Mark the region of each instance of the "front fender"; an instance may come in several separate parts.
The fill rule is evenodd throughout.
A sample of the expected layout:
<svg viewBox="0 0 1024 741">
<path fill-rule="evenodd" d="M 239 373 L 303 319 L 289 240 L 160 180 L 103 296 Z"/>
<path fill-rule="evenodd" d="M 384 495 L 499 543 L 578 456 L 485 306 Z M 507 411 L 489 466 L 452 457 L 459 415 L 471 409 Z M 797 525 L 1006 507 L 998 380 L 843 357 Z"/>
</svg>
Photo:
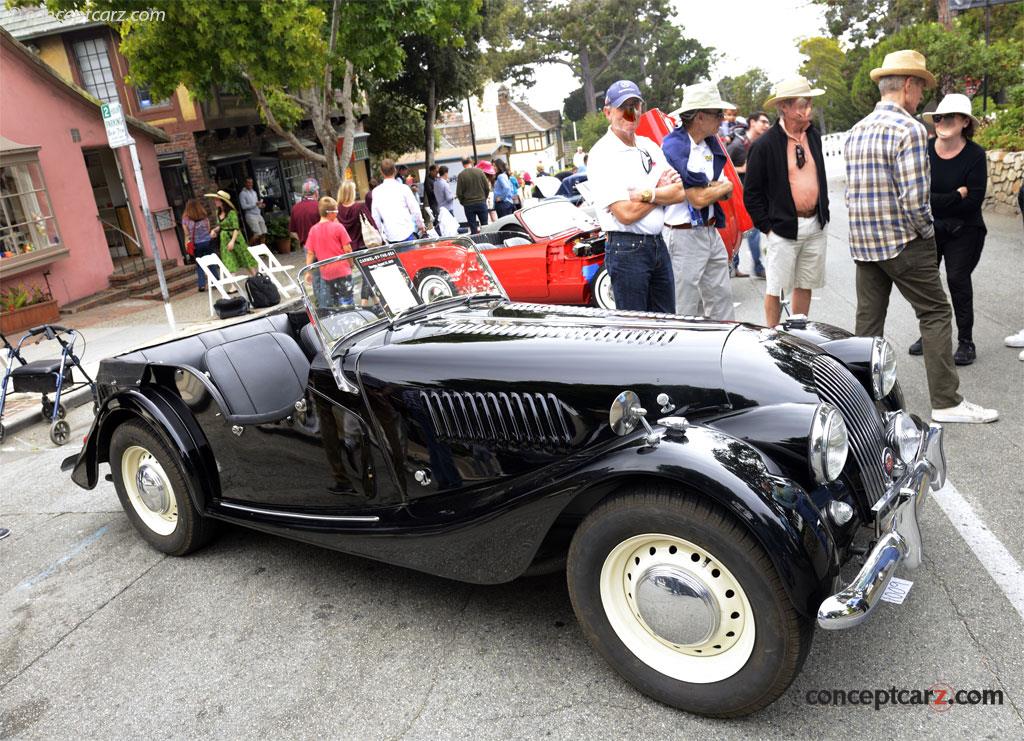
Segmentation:
<svg viewBox="0 0 1024 741">
<path fill-rule="evenodd" d="M 821 601 L 827 595 L 839 568 L 836 545 L 830 530 L 805 490 L 796 482 L 781 475 L 772 461 L 751 445 L 717 430 L 705 427 L 690 427 L 683 436 L 676 432 L 663 435 L 661 443 L 654 448 L 641 443 L 618 449 L 579 474 L 592 479 L 593 483 L 570 504 L 566 511 L 582 514 L 606 496 L 635 482 L 638 476 L 677 484 L 689 491 L 709 498 L 736 517 L 755 537 L 771 559 L 794 606 L 802 615 L 814 616 Z"/>
<path fill-rule="evenodd" d="M 72 481 L 82 487 L 90 490 L 98 484 L 98 463 L 109 462 L 109 446 L 114 430 L 122 423 L 135 419 L 143 419 L 181 457 L 185 473 L 189 480 L 195 506 L 202 512 L 210 498 L 219 496 L 219 480 L 214 456 L 206 438 L 194 417 L 180 398 L 160 386 L 144 386 L 117 392 L 106 399 L 95 417 L 84 446 L 72 471 Z"/>
</svg>

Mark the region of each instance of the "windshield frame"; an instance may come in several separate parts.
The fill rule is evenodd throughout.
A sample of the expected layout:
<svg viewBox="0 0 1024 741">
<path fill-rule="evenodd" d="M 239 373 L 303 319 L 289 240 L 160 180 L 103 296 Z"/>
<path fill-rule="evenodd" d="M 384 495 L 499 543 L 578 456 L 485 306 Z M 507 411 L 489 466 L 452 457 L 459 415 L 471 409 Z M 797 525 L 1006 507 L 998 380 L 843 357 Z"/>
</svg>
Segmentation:
<svg viewBox="0 0 1024 741">
<path fill-rule="evenodd" d="M 393 328 L 417 309 L 436 306 L 437 310 L 444 310 L 452 304 L 470 298 L 489 296 L 507 303 L 511 300 L 485 256 L 470 239 L 468 235 L 459 235 L 452 237 L 434 238 L 392 243 L 347 253 L 303 266 L 297 274 L 296 281 L 300 287 L 304 306 L 316 333 L 329 358 L 339 344 L 366 330 L 383 325 Z M 345 334 L 337 336 L 330 334 L 321 326 L 320 315 L 312 291 L 308 286 L 307 277 L 325 266 L 347 260 L 353 273 L 363 274 L 363 269 L 357 261 L 387 256 L 390 252 L 397 255 L 435 244 L 451 246 L 471 251 L 498 292 L 482 292 L 478 294 L 460 294 L 425 304 L 414 284 L 411 288 L 419 301 L 416 305 L 394 312 L 378 294 L 379 305 L 383 313 L 377 320 L 360 325 Z M 377 286 L 370 281 L 371 290 L 379 294 Z"/>
<path fill-rule="evenodd" d="M 595 221 L 592 229 L 584 230 L 576 222 L 564 229 L 545 235 L 535 231 L 529 221 L 529 213 L 535 210 L 545 208 L 550 209 L 560 203 L 564 203 L 569 208 L 579 211 L 578 207 L 573 205 L 569 200 L 563 197 L 553 197 L 521 210 L 517 213 L 517 217 L 530 234 L 536 238 L 545 240 L 555 238 L 573 232 L 587 233 L 601 228 Z M 589 215 L 581 211 L 581 215 L 589 219 Z"/>
</svg>

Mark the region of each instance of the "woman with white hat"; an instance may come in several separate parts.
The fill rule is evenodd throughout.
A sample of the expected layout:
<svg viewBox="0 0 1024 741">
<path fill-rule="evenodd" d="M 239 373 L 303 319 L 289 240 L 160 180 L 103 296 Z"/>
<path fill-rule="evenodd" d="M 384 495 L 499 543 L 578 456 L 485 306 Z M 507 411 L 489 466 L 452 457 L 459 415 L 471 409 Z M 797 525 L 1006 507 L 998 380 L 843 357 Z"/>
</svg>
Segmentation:
<svg viewBox="0 0 1024 741">
<path fill-rule="evenodd" d="M 928 143 L 931 174 L 931 205 L 935 226 L 935 237 L 940 265 L 945 260 L 947 279 L 958 332 L 958 345 L 953 358 L 957 365 L 970 365 L 977 357 L 972 331 L 974 319 L 972 273 L 979 261 L 987 232 L 981 211 L 988 181 L 985 150 L 971 139 L 979 121 L 972 115 L 971 101 L 963 94 L 949 94 L 943 98 L 935 111 L 922 114 L 933 123 L 937 136 Z M 910 347 L 911 354 L 923 354 L 920 339 Z"/>
</svg>

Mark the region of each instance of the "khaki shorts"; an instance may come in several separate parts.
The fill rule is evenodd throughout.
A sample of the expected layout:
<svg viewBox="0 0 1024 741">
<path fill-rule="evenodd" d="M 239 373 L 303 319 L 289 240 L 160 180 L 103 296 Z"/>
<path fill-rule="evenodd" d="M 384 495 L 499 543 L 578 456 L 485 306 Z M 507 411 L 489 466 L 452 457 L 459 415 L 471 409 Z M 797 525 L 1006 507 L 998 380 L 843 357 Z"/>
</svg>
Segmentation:
<svg viewBox="0 0 1024 741">
<path fill-rule="evenodd" d="M 794 288 L 815 289 L 823 287 L 825 283 L 825 272 L 827 237 L 827 225 L 823 228 L 819 226 L 817 216 L 806 218 L 798 217 L 798 236 L 796 240 L 787 239 L 772 232 L 762 244 L 762 259 L 766 274 L 766 294 L 773 296 L 780 296 L 781 291 L 791 292 Z"/>
</svg>

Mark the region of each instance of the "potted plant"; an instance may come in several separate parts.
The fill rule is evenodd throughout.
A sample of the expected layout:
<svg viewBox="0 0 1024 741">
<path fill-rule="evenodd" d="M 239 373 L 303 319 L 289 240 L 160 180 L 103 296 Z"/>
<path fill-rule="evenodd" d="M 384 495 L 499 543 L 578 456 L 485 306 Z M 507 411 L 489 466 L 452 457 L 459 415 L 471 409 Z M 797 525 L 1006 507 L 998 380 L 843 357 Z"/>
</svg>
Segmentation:
<svg viewBox="0 0 1024 741">
<path fill-rule="evenodd" d="M 270 217 L 266 219 L 267 231 L 267 239 L 274 245 L 274 249 L 280 254 L 289 254 L 292 250 L 292 239 L 288 227 L 288 217 L 285 215 L 280 216 Z"/>
<path fill-rule="evenodd" d="M 43 324 L 56 322 L 59 318 L 59 308 L 57 302 L 48 294 L 39 288 L 19 284 L 15 286 L 9 286 L 0 291 L 0 329 L 4 334 L 15 333 L 25 329 Z"/>
</svg>

